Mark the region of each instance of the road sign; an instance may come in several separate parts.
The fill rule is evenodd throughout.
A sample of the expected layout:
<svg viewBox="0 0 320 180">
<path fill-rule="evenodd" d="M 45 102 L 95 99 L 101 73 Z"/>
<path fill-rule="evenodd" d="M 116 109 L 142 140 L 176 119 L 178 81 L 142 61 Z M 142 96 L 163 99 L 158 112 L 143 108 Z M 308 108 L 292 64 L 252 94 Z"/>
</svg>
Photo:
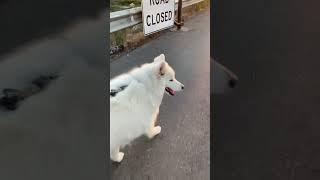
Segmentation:
<svg viewBox="0 0 320 180">
<path fill-rule="evenodd" d="M 142 6 L 144 33 L 145 36 L 171 27 L 174 26 L 174 22 L 175 16 L 174 17 L 175 9 L 175 0 L 142 0 Z"/>
</svg>

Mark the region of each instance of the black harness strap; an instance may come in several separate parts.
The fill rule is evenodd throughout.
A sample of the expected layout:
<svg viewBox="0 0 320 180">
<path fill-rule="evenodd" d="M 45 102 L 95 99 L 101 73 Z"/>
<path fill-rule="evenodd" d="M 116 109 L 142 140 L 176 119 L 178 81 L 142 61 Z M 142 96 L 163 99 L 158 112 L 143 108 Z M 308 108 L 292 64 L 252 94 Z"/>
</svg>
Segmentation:
<svg viewBox="0 0 320 180">
<path fill-rule="evenodd" d="M 128 85 L 123 85 L 125 86 L 122 86 L 117 89 L 111 89 L 110 92 L 110 96 L 115 97 L 117 93 L 122 91 L 125 90 L 126 87 L 128 87 Z"/>
</svg>

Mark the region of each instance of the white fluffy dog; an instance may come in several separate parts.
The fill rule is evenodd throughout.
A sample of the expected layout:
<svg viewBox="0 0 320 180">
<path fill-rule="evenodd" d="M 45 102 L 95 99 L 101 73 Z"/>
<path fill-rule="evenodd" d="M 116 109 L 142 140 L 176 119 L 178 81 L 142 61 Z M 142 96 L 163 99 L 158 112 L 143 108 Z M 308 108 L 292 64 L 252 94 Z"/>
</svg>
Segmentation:
<svg viewBox="0 0 320 180">
<path fill-rule="evenodd" d="M 118 76 L 110 81 L 110 159 L 116 162 L 121 162 L 124 156 L 124 153 L 120 152 L 120 149 L 135 139 L 142 135 L 145 135 L 151 139 L 162 131 L 160 126 L 155 126 L 155 122 L 159 111 L 159 107 L 162 101 L 165 90 L 169 95 L 174 96 L 176 91 L 180 91 L 184 89 L 184 85 L 175 79 L 175 73 L 174 71 L 165 60 L 165 56 L 162 54 L 154 59 L 154 62 L 145 64 L 140 67 L 132 70 L 128 73 Z"/>
</svg>

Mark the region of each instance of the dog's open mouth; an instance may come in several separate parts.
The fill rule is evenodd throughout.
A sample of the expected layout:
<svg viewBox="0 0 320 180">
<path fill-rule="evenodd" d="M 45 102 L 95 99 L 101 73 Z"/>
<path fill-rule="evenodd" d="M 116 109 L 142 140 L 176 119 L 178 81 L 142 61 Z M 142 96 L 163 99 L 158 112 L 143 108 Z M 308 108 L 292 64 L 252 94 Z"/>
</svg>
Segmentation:
<svg viewBox="0 0 320 180">
<path fill-rule="evenodd" d="M 168 93 L 172 96 L 174 96 L 176 92 L 170 88 L 168 87 L 165 88 L 165 89 L 167 93 Z"/>
</svg>

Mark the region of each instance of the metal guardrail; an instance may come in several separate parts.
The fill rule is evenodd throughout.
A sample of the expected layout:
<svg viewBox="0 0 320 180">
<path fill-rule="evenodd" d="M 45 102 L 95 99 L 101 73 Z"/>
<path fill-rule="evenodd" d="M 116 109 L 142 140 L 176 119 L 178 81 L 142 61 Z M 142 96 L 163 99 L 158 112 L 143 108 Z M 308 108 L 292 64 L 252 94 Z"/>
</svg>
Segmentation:
<svg viewBox="0 0 320 180">
<path fill-rule="evenodd" d="M 134 8 L 123 10 L 110 13 L 110 33 L 112 33 L 126 28 L 131 27 L 140 23 L 142 23 L 142 8 L 140 7 L 136 7 L 138 8 Z M 182 8 L 184 8 L 201 2 L 205 0 L 183 0 L 183 3 Z M 177 11 L 177 3 L 178 1 L 176 0 L 176 4 L 175 8 Z"/>
</svg>

